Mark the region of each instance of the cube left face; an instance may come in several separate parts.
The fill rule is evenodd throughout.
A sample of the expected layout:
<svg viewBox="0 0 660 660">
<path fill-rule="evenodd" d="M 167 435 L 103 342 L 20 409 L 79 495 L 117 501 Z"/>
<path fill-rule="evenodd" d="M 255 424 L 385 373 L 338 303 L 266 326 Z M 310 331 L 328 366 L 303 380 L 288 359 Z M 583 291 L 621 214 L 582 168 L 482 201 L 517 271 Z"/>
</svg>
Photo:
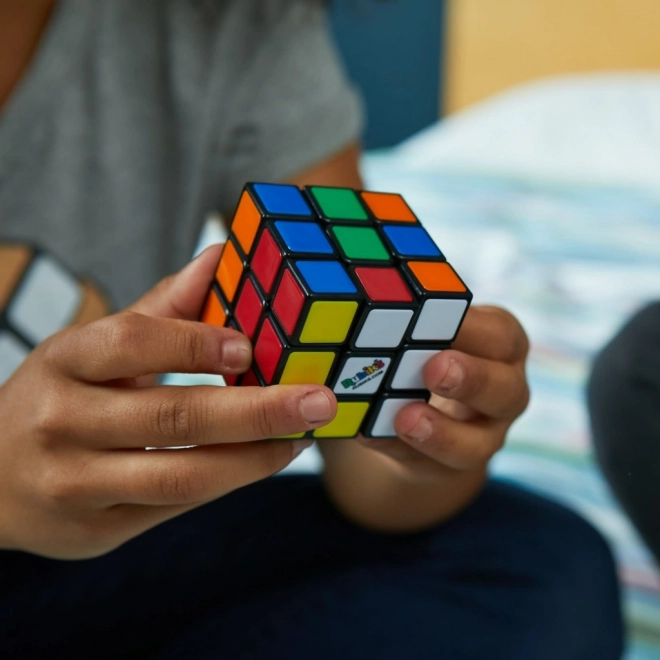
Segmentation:
<svg viewBox="0 0 660 660">
<path fill-rule="evenodd" d="M 472 295 L 400 194 L 363 192 L 342 188 L 313 187 L 302 190 L 290 185 L 250 183 L 243 190 L 201 321 L 242 331 L 253 343 L 253 364 L 246 374 L 226 377 L 228 385 L 325 384 L 338 396 L 338 414 L 333 422 L 306 435 L 314 438 L 353 437 L 359 432 L 382 438 L 394 434 L 394 417 L 406 404 L 429 399 L 422 377 L 425 362 L 453 341 L 467 312 Z"/>
</svg>

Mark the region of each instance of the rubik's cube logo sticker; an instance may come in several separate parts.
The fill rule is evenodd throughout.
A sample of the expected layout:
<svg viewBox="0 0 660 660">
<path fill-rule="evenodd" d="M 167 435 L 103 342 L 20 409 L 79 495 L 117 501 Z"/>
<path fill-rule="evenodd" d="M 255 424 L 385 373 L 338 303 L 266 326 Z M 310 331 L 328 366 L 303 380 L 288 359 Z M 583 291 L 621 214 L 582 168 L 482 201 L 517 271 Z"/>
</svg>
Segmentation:
<svg viewBox="0 0 660 660">
<path fill-rule="evenodd" d="M 338 379 L 342 389 L 337 388 L 340 392 L 348 390 L 354 391 L 370 382 L 372 383 L 369 389 L 376 392 L 380 384 L 372 382 L 383 377 L 390 362 L 390 358 L 376 358 L 373 363 L 363 367 L 352 377 L 343 378 L 343 373 Z M 347 361 L 344 371 L 350 373 L 351 369 L 351 362 L 363 362 L 358 358 L 353 358 Z"/>
<path fill-rule="evenodd" d="M 243 376 L 227 378 L 229 385 L 259 385 L 305 383 L 327 384 L 338 397 L 338 414 L 333 422 L 308 434 L 313 438 L 366 436 L 387 437 L 395 435 L 393 421 L 400 409 L 412 401 L 428 401 L 422 378 L 423 366 L 432 355 L 450 346 L 458 331 L 473 296 L 400 195 L 313 186 L 302 190 L 292 185 L 250 183 L 244 188 L 201 320 L 215 325 L 232 327 L 246 334 L 254 344 L 253 367 Z"/>
</svg>

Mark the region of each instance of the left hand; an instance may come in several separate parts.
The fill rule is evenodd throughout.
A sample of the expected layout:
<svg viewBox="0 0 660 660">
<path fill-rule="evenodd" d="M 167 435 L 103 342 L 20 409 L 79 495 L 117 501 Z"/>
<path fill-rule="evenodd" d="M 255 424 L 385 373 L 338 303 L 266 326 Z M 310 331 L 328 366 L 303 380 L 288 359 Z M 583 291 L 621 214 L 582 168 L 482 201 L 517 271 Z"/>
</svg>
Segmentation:
<svg viewBox="0 0 660 660">
<path fill-rule="evenodd" d="M 508 429 L 527 406 L 529 393 L 525 372 L 525 363 L 530 344 L 521 325 L 510 313 L 495 307 L 472 307 L 468 312 L 452 349 L 443 351 L 431 358 L 424 368 L 424 382 L 432 394 L 429 404 L 411 404 L 400 412 L 395 422 L 398 438 L 359 438 L 358 442 L 394 459 L 403 473 L 416 481 L 436 481 L 460 472 L 484 469 L 492 456 L 503 446 Z"/>
</svg>

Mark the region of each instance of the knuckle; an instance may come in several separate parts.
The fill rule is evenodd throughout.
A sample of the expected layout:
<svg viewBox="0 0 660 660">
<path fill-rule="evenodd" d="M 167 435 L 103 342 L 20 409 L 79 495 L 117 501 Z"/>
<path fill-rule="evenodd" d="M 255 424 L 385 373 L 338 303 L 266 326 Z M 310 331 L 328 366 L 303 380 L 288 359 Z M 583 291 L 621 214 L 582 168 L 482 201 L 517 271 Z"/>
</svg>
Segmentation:
<svg viewBox="0 0 660 660">
<path fill-rule="evenodd" d="M 518 359 L 525 360 L 530 350 L 530 343 L 529 338 L 523 327 L 514 316 L 512 318 L 515 325 L 513 333 L 514 337 L 513 358 Z"/>
<path fill-rule="evenodd" d="M 451 456 L 457 453 L 460 448 L 456 438 L 452 433 L 447 433 L 443 432 L 437 433 L 437 432 L 433 435 L 435 447 L 435 451 L 444 456 Z"/>
<path fill-rule="evenodd" d="M 84 495 L 84 489 L 80 481 L 74 478 L 70 471 L 64 468 L 60 463 L 55 463 L 42 471 L 40 489 L 43 495 L 52 503 L 60 506 L 67 505 L 80 500 Z"/>
<path fill-rule="evenodd" d="M 57 396 L 50 393 L 42 397 L 39 404 L 35 409 L 32 417 L 35 440 L 44 447 L 50 446 L 59 442 L 62 438 L 66 436 L 69 430 L 70 420 L 70 414 L 66 414 L 66 407 L 62 405 Z"/>
<path fill-rule="evenodd" d="M 250 404 L 248 417 L 251 430 L 256 437 L 263 438 L 271 438 L 277 435 L 277 416 L 269 405 L 269 398 L 264 390 L 260 390 Z"/>
<path fill-rule="evenodd" d="M 494 427 L 489 427 L 482 429 L 482 435 L 472 448 L 470 458 L 471 463 L 475 466 L 482 466 L 487 464 L 497 452 L 501 450 L 505 443 L 507 425 L 499 424 Z"/>
<path fill-rule="evenodd" d="M 483 465 L 489 462 L 492 457 L 500 448 L 500 442 L 495 438 L 493 442 L 484 442 L 478 445 L 473 449 L 470 462 L 474 465 Z"/>
<path fill-rule="evenodd" d="M 183 504 L 196 502 L 202 500 L 206 491 L 206 487 L 201 468 L 193 465 L 182 465 L 179 461 L 174 461 L 161 471 L 158 478 L 158 494 L 166 504 Z"/>
<path fill-rule="evenodd" d="M 199 416 L 198 409 L 189 398 L 183 395 L 179 395 L 159 402 L 150 414 L 148 425 L 153 436 L 162 439 L 194 444 L 191 440 L 195 437 L 199 424 Z"/>
<path fill-rule="evenodd" d="M 512 313 L 505 309 L 500 307 L 487 307 L 486 309 L 495 315 L 499 320 L 502 328 L 501 335 L 500 353 L 499 358 L 507 362 L 510 362 L 525 358 L 529 350 L 529 339 L 524 329 L 518 320 Z"/>
<path fill-rule="evenodd" d="M 516 407 L 516 416 L 521 415 L 527 408 L 529 404 L 531 395 L 530 394 L 530 390 L 525 380 L 521 388 L 521 389 L 518 401 L 518 405 Z"/>
<path fill-rule="evenodd" d="M 506 439 L 506 429 L 500 429 L 494 434 L 490 443 L 484 443 L 484 450 L 482 459 L 482 463 L 486 463 L 498 452 L 504 447 Z"/>
<path fill-rule="evenodd" d="M 59 364 L 62 351 L 60 340 L 64 337 L 66 337 L 70 331 L 69 329 L 62 331 L 56 336 L 51 336 L 41 343 L 37 349 L 41 354 L 43 364 L 48 367 L 55 367 Z"/>
<path fill-rule="evenodd" d="M 140 345 L 143 341 L 145 337 L 145 330 L 140 315 L 132 312 L 122 312 L 99 322 L 100 338 L 100 345 L 105 348 L 105 353 L 110 356 L 119 355 L 133 351 L 136 345 Z"/>
<path fill-rule="evenodd" d="M 74 327 L 70 327 L 59 331 L 47 338 L 35 349 L 34 353 L 39 354 L 41 362 L 47 371 L 56 372 L 61 371 L 62 367 L 66 366 L 68 362 L 67 356 L 72 346 L 79 350 L 84 338 L 81 334 L 80 328 Z"/>
<path fill-rule="evenodd" d="M 175 334 L 176 340 L 175 351 L 182 359 L 184 364 L 188 365 L 191 371 L 200 371 L 206 366 L 206 345 L 205 336 L 201 332 L 191 328 L 185 327 Z"/>
</svg>

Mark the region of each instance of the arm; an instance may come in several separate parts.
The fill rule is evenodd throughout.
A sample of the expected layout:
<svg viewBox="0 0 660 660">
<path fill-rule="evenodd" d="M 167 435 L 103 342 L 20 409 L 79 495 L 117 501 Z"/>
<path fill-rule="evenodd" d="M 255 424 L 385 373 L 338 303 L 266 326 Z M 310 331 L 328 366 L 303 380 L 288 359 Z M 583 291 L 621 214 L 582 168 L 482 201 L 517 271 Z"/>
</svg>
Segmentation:
<svg viewBox="0 0 660 660">
<path fill-rule="evenodd" d="M 325 461 L 324 479 L 328 493 L 338 508 L 349 518 L 366 527 L 385 532 L 404 532 L 420 530 L 453 517 L 478 495 L 485 480 L 488 460 L 502 445 L 509 426 L 527 405 L 528 393 L 524 371 L 527 343 L 523 330 L 512 316 L 495 308 L 473 308 L 468 314 L 453 350 L 443 352 L 429 361 L 425 369 L 425 382 L 433 394 L 430 404 L 412 404 L 401 412 L 395 424 L 400 438 L 390 439 L 327 440 L 318 442 Z M 298 185 L 314 184 L 363 188 L 359 170 L 359 146 L 352 144 L 326 160 L 291 178 Z M 459 376 L 453 383 L 443 382 L 450 369 Z"/>
</svg>

